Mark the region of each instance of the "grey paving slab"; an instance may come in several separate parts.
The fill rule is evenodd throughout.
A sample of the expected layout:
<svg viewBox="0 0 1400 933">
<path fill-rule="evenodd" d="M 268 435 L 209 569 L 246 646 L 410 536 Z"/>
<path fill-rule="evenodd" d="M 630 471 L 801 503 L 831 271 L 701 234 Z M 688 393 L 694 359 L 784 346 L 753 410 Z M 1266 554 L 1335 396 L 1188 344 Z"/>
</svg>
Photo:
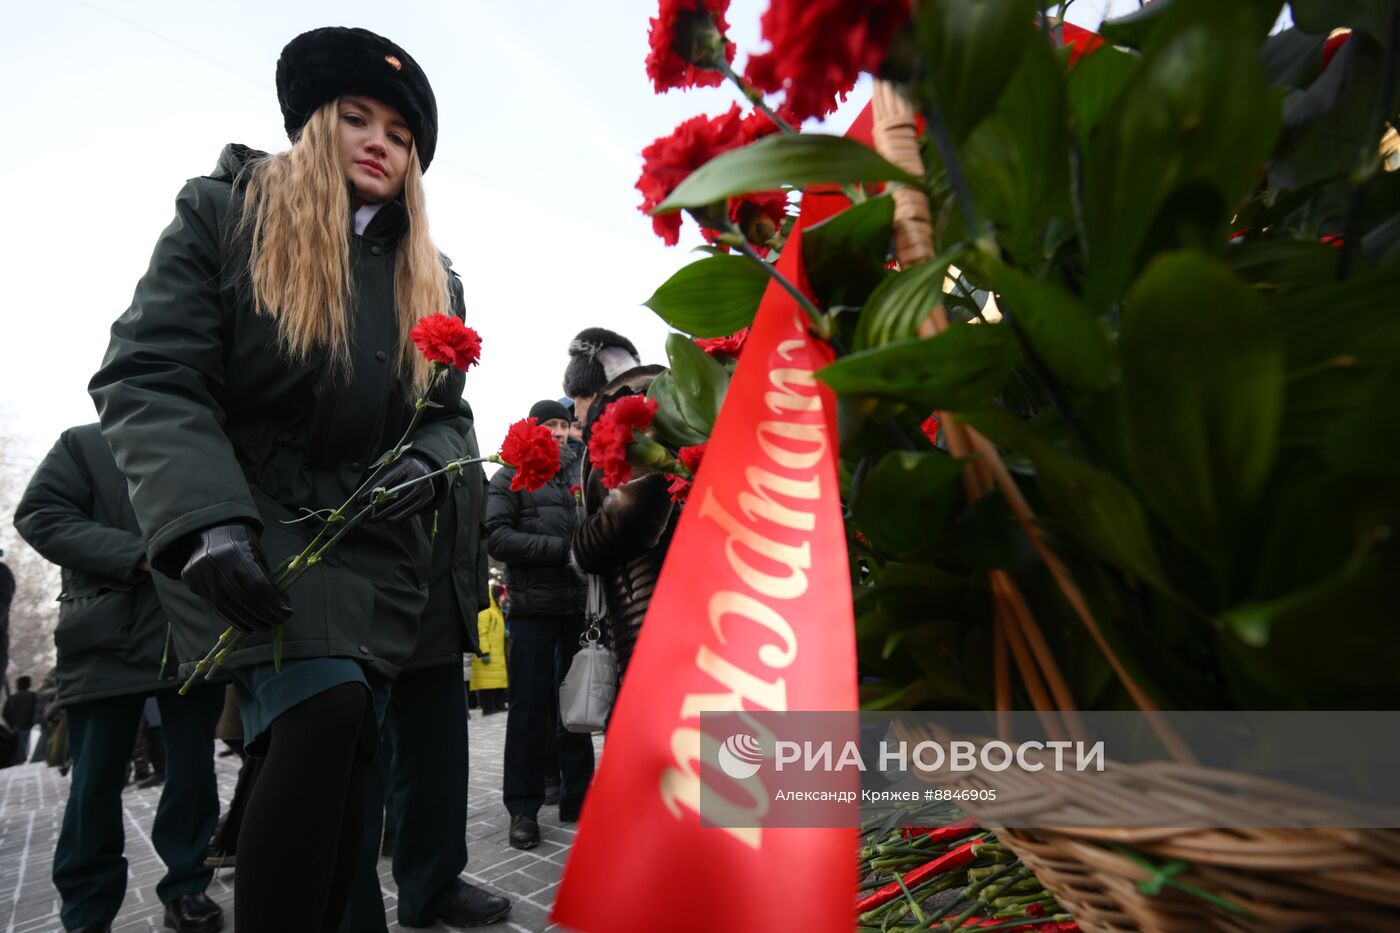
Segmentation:
<svg viewBox="0 0 1400 933">
<path fill-rule="evenodd" d="M 469 727 L 472 767 L 469 783 L 469 818 L 465 830 L 469 852 L 466 880 L 505 892 L 516 903 L 506 922 L 478 929 L 522 933 L 564 930 L 547 919 L 574 835 L 575 824 L 560 824 L 555 808 L 545 808 L 540 815 L 542 844 L 524 853 L 508 847 L 509 818 L 500 801 L 506 715 L 483 717 L 474 710 Z M 55 770 L 37 764 L 0 770 L 0 933 L 60 933 L 59 900 L 50 880 L 54 847 L 68 794 L 68 780 Z M 132 787 L 122 793 L 129 877 L 127 895 L 113 926 L 114 933 L 164 933 L 163 908 L 153 890 L 164 872 L 149 835 L 161 789 Z M 226 910 L 226 929 L 231 931 L 235 869 L 218 870 L 207 892 Z M 397 890 L 387 858 L 378 862 L 389 931 L 408 930 L 396 923 Z M 216 759 L 216 772 L 224 805 L 232 798 L 239 760 L 227 757 Z M 594 744 L 601 751 L 601 737 Z"/>
</svg>

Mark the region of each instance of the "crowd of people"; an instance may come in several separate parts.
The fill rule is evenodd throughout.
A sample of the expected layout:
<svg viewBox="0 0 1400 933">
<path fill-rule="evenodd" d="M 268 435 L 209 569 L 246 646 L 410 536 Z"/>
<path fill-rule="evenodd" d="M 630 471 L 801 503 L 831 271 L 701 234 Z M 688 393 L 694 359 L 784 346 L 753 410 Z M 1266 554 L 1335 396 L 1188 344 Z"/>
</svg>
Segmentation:
<svg viewBox="0 0 1400 933">
<path fill-rule="evenodd" d="M 507 717 L 502 794 L 513 848 L 540 845 L 539 809 L 557 804 L 561 822 L 578 820 L 595 767 L 591 736 L 565 728 L 558 690 L 585 629 L 589 595 L 606 598 L 608 634 L 625 667 L 677 515 L 659 475 L 606 490 L 585 463 L 588 428 L 611 399 L 644 391 L 655 374 L 624 336 L 590 327 L 570 342 L 561 398 L 546 397 L 521 414 L 547 429 L 559 448 L 560 470 L 538 490 L 520 489 L 508 465 L 488 478 L 478 463 L 444 475 L 444 464 L 479 454 L 462 372 L 432 380 L 408 333 L 419 317 L 445 308 L 463 316 L 462 284 L 429 238 L 421 178 L 433 159 L 438 127 L 436 101 L 424 72 L 405 50 L 366 29 L 322 28 L 295 37 L 277 62 L 276 85 L 291 149 L 271 155 L 230 144 L 211 175 L 188 181 L 89 387 L 99 420 L 65 430 L 36 470 L 13 518 L 20 535 L 63 572 L 48 709 L 21 676 L 3 709 L 17 746 L 7 760 L 27 760 L 31 726 L 48 721 L 46 755 L 71 764 L 71 786 L 52 865 L 66 931 L 109 931 L 128 889 L 121 798 L 136 754 L 160 766 L 136 781 L 163 785 L 150 840 L 167 868 L 155 890 L 176 933 L 221 931 L 224 911 L 205 892 L 216 866 L 235 867 L 234 921 L 237 931 L 374 933 L 388 929 L 376 862 L 391 857 L 401 926 L 477 926 L 506 918 L 510 899 L 465 882 L 469 703 Z M 301 584 L 282 588 L 277 574 L 317 531 L 304 516 L 353 495 L 402 435 L 407 443 L 375 483 L 401 493 L 378 501 Z M 243 760 L 233 798 L 222 808 L 214 773 L 217 740 Z M 213 643 L 221 647 L 212 676 L 194 666 Z M 474 659 L 464 692 L 464 655 Z"/>
</svg>

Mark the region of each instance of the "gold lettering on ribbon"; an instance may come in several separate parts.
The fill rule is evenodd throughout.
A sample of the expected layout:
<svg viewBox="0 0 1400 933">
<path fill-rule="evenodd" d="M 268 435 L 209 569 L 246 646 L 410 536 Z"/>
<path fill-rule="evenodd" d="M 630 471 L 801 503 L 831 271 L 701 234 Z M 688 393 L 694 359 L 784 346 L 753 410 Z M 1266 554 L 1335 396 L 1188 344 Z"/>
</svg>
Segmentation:
<svg viewBox="0 0 1400 933">
<path fill-rule="evenodd" d="M 810 542 L 804 542 L 799 546 L 785 545 L 768 538 L 745 526 L 718 503 L 712 489 L 707 488 L 701 507 L 700 517 L 712 519 L 728 533 L 724 551 L 730 566 L 743 582 L 761 595 L 777 599 L 792 599 L 804 594 L 809 586 L 806 570 L 811 566 Z M 740 545 L 787 568 L 788 574 L 782 577 L 754 568 L 738 551 Z"/>
<path fill-rule="evenodd" d="M 709 605 L 709 619 L 716 638 L 723 645 L 726 641 L 722 628 L 722 621 L 725 616 L 730 615 L 749 620 L 766 628 L 782 640 L 781 648 L 777 643 L 768 643 L 759 648 L 758 658 L 770 668 L 780 668 L 789 666 L 797 655 L 797 638 L 790 624 L 774 609 L 748 595 L 727 590 L 716 593 L 711 599 Z"/>
<path fill-rule="evenodd" d="M 701 806 L 701 780 L 693 765 L 701 760 L 702 748 L 708 746 L 712 757 L 718 744 L 695 728 L 680 727 L 671 734 L 671 753 L 677 767 L 666 768 L 661 777 L 660 790 L 663 802 L 674 817 L 681 818 L 681 806 L 698 813 Z M 760 780 L 755 776 L 735 783 L 745 790 L 754 802 L 752 807 L 740 807 L 716 795 L 712 801 L 706 801 L 714 823 L 738 823 L 755 820 L 767 812 L 769 804 L 766 792 Z M 761 844 L 761 828 L 754 826 L 720 826 L 723 830 L 751 848 L 758 849 Z"/>
<path fill-rule="evenodd" d="M 721 504 L 710 486 L 699 504 L 699 517 L 713 521 L 726 533 L 725 554 L 728 565 L 749 592 L 721 588 L 710 597 L 707 616 L 719 647 L 726 646 L 724 619 L 751 621 L 776 637 L 757 648 L 755 660 L 770 672 L 789 667 L 798 655 L 798 636 L 790 623 L 769 601 L 796 599 L 808 593 L 813 542 L 785 543 L 765 532 L 765 523 L 788 532 L 814 533 L 816 526 L 816 506 L 822 495 L 821 466 L 829 450 L 820 391 L 812 369 L 788 366 L 771 368 L 763 404 L 775 417 L 755 425 L 755 439 L 767 463 L 747 464 L 744 469 L 745 487 L 735 497 L 740 518 Z M 767 679 L 703 644 L 695 656 L 695 669 L 721 688 L 717 691 L 688 693 L 679 710 L 681 720 L 697 719 L 705 711 L 787 710 L 786 678 L 780 676 Z M 697 768 L 702 752 L 719 743 L 693 726 L 680 724 L 673 730 L 670 743 L 673 762 L 660 776 L 660 794 L 670 814 L 680 819 L 683 807 L 699 814 L 704 783 Z M 716 792 L 705 796 L 706 813 L 717 824 L 752 822 L 768 810 L 768 795 L 758 776 L 731 782 L 753 801 L 752 807 L 739 806 Z M 761 848 L 762 828 L 736 825 L 723 827 L 728 834 L 754 849 Z M 786 339 L 778 344 L 777 355 L 787 363 L 808 344 L 805 339 Z M 785 576 L 754 567 L 745 552 L 786 570 Z"/>
</svg>

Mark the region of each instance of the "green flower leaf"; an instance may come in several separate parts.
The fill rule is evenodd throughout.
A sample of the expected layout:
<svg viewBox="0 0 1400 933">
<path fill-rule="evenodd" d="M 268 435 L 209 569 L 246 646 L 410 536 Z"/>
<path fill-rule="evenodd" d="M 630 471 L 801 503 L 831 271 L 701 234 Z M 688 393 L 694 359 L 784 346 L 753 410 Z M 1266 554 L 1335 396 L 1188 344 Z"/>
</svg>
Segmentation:
<svg viewBox="0 0 1400 933">
<path fill-rule="evenodd" d="M 927 0 L 919 6 L 915 22 L 919 44 L 929 70 L 926 87 L 939 104 L 953 141 L 958 142 L 990 113 L 1010 81 L 1027 42 L 1037 35 L 1033 20 L 1038 7 L 1034 0 Z"/>
<path fill-rule="evenodd" d="M 671 373 L 667 371 L 660 374 L 655 378 L 648 389 L 647 396 L 659 405 L 653 420 L 653 425 L 663 441 L 675 448 L 697 445 L 708 440 L 708 432 L 699 430 L 688 423 L 682 415 L 682 402 Z"/>
<path fill-rule="evenodd" d="M 1054 518 L 1065 531 L 1102 558 L 1169 594 L 1174 592 L 1153 545 L 1147 518 L 1134 492 L 1115 477 L 1060 452 L 1027 425 L 1005 411 L 984 411 L 963 415 L 967 421 L 995 443 L 1020 451 L 1034 463 L 1037 483 Z"/>
<path fill-rule="evenodd" d="M 1175 3 L 1153 29 L 1142 65 L 1109 108 L 1085 149 L 1083 216 L 1091 265 L 1087 285 L 1088 304 L 1098 312 L 1116 302 L 1135 276 L 1151 234 L 1167 235 L 1186 210 L 1189 231 L 1222 229 L 1233 208 L 1257 181 L 1256 170 L 1266 161 L 1281 126 L 1281 93 L 1271 89 L 1261 67 L 1254 31 L 1259 13 L 1248 3 L 1212 3 L 1192 2 L 1191 15 L 1171 16 Z M 1165 206 L 1171 216 L 1154 224 Z"/>
<path fill-rule="evenodd" d="M 699 348 L 688 336 L 672 333 L 667 339 L 666 349 L 676 390 L 675 402 L 684 421 L 697 431 L 709 436 L 728 389 L 729 376 L 724 367 Z"/>
<path fill-rule="evenodd" d="M 956 411 L 988 407 L 1007 381 L 1020 355 L 1010 329 L 999 325 L 955 325 L 941 334 L 923 339 L 899 341 L 849 355 L 822 369 L 817 375 L 840 395 L 880 397 L 917 405 L 925 411 L 944 409 Z"/>
<path fill-rule="evenodd" d="M 892 181 L 918 186 L 922 182 L 890 163 L 869 147 L 844 137 L 817 134 L 781 135 L 768 136 L 749 146 L 721 154 L 692 173 L 651 213 L 662 214 L 686 208 L 701 208 L 737 195 L 778 189 L 785 186 L 800 187 L 823 183 L 867 183 Z"/>
<path fill-rule="evenodd" d="M 1067 385 L 1092 390 L 1107 388 L 1111 376 L 1113 356 L 1107 335 L 1100 322 L 1083 303 L 1059 286 L 1048 280 L 1033 278 L 993 260 L 982 269 L 995 291 L 1005 299 L 1006 307 L 1022 326 L 1031 344 L 1058 378 Z"/>
<path fill-rule="evenodd" d="M 936 535 L 930 531 L 944 527 L 962 498 L 959 481 L 964 464 L 942 452 L 931 450 L 927 452 L 893 451 L 885 455 L 866 477 L 853 506 L 856 525 L 867 535 L 874 546 L 884 553 L 900 558 L 926 552 L 935 541 Z"/>
<path fill-rule="evenodd" d="M 1215 567 L 1221 580 L 1228 579 L 1236 541 L 1274 464 L 1284 400 L 1285 359 L 1282 341 L 1258 294 L 1241 282 L 1223 263 L 1194 252 L 1180 252 L 1160 257 L 1137 282 L 1127 298 L 1120 343 L 1123 372 L 1120 435 L 1127 469 L 1148 507 L 1183 540 Z"/>
<path fill-rule="evenodd" d="M 962 254 L 955 250 L 931 261 L 890 274 L 872 293 L 858 321 L 853 345 L 858 349 L 876 348 L 897 341 L 916 337 L 920 326 L 937 304 L 944 300 L 942 286 L 949 265 Z"/>
<path fill-rule="evenodd" d="M 699 337 L 720 337 L 729 335 L 751 324 L 768 282 L 768 276 L 752 262 L 740 256 L 716 255 L 682 267 L 644 303 L 674 329 Z"/>
</svg>

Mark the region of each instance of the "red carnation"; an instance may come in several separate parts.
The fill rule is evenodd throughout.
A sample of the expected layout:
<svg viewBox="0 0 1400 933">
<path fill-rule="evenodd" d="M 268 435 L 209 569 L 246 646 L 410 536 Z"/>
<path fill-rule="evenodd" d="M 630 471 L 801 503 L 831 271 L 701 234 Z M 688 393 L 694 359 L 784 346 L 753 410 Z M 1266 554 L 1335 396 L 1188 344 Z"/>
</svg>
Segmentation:
<svg viewBox="0 0 1400 933">
<path fill-rule="evenodd" d="M 779 190 L 730 198 L 728 202 L 728 218 L 736 224 L 750 243 L 754 244 L 759 255 L 766 256 L 769 251 L 768 243 L 780 229 L 786 217 L 787 193 Z M 722 245 L 719 241 L 725 232 L 701 226 L 701 233 L 712 245 Z"/>
<path fill-rule="evenodd" d="M 1069 64 L 1072 68 L 1082 58 L 1104 45 L 1104 41 L 1100 35 L 1071 23 L 1065 22 L 1062 27 L 1063 44 L 1071 49 L 1069 60 Z"/>
<path fill-rule="evenodd" d="M 723 49 L 724 61 L 732 63 L 737 47 L 723 36 L 729 27 L 725 17 L 730 0 L 660 0 L 658 17 L 650 19 L 650 51 L 646 60 L 646 71 L 658 94 L 676 88 L 720 86 L 724 79 L 720 72 L 704 65 Z"/>
<path fill-rule="evenodd" d="M 709 443 L 705 442 L 698 445 L 683 447 L 677 452 L 677 457 L 691 474 L 689 478 L 681 476 L 672 476 L 668 485 L 668 491 L 673 502 L 680 503 L 684 502 L 688 496 Z"/>
<path fill-rule="evenodd" d="M 694 342 L 703 350 L 712 357 L 722 353 L 735 358 L 739 357 L 748 335 L 750 329 L 746 327 L 729 336 L 718 338 L 695 338 Z"/>
<path fill-rule="evenodd" d="M 611 490 L 631 479 L 632 467 L 627 458 L 627 450 L 633 439 L 633 430 L 643 430 L 649 426 L 657 409 L 657 402 L 640 395 L 629 395 L 612 402 L 599 416 L 592 427 L 589 443 L 589 455 L 591 463 L 604 471 L 603 485 Z"/>
<path fill-rule="evenodd" d="M 861 71 L 876 73 L 895 34 L 909 20 L 910 0 L 772 0 L 761 21 L 762 35 L 771 45 L 771 51 L 751 57 L 744 75 L 750 84 L 765 92 L 787 91 L 782 112 L 799 122 L 807 117 L 828 115 L 853 87 Z"/>
<path fill-rule="evenodd" d="M 516 469 L 510 485 L 512 491 L 535 492 L 552 479 L 559 469 L 559 448 L 548 429 L 538 424 L 536 418 L 530 417 L 510 425 L 500 452 L 501 459 Z"/>
<path fill-rule="evenodd" d="M 668 136 L 659 138 L 643 151 L 644 166 L 635 186 L 643 197 L 640 211 L 648 213 L 663 201 L 694 171 L 721 153 L 747 145 L 777 129 L 763 114 L 754 113 L 744 118 L 738 105 L 734 103 L 728 111 L 714 118 L 699 115 L 683 122 Z M 677 212 L 652 217 L 653 231 L 669 245 L 677 245 L 682 216 Z"/>
<path fill-rule="evenodd" d="M 421 318 L 411 331 L 411 339 L 420 352 L 430 361 L 454 367 L 464 372 L 470 367 L 478 363 L 481 349 L 481 340 L 476 331 L 464 324 L 462 320 L 454 316 L 441 313 L 436 313 Z"/>
<path fill-rule="evenodd" d="M 937 445 L 938 434 L 941 428 L 941 423 L 935 412 L 929 416 L 921 425 L 921 429 L 932 445 Z"/>
</svg>

